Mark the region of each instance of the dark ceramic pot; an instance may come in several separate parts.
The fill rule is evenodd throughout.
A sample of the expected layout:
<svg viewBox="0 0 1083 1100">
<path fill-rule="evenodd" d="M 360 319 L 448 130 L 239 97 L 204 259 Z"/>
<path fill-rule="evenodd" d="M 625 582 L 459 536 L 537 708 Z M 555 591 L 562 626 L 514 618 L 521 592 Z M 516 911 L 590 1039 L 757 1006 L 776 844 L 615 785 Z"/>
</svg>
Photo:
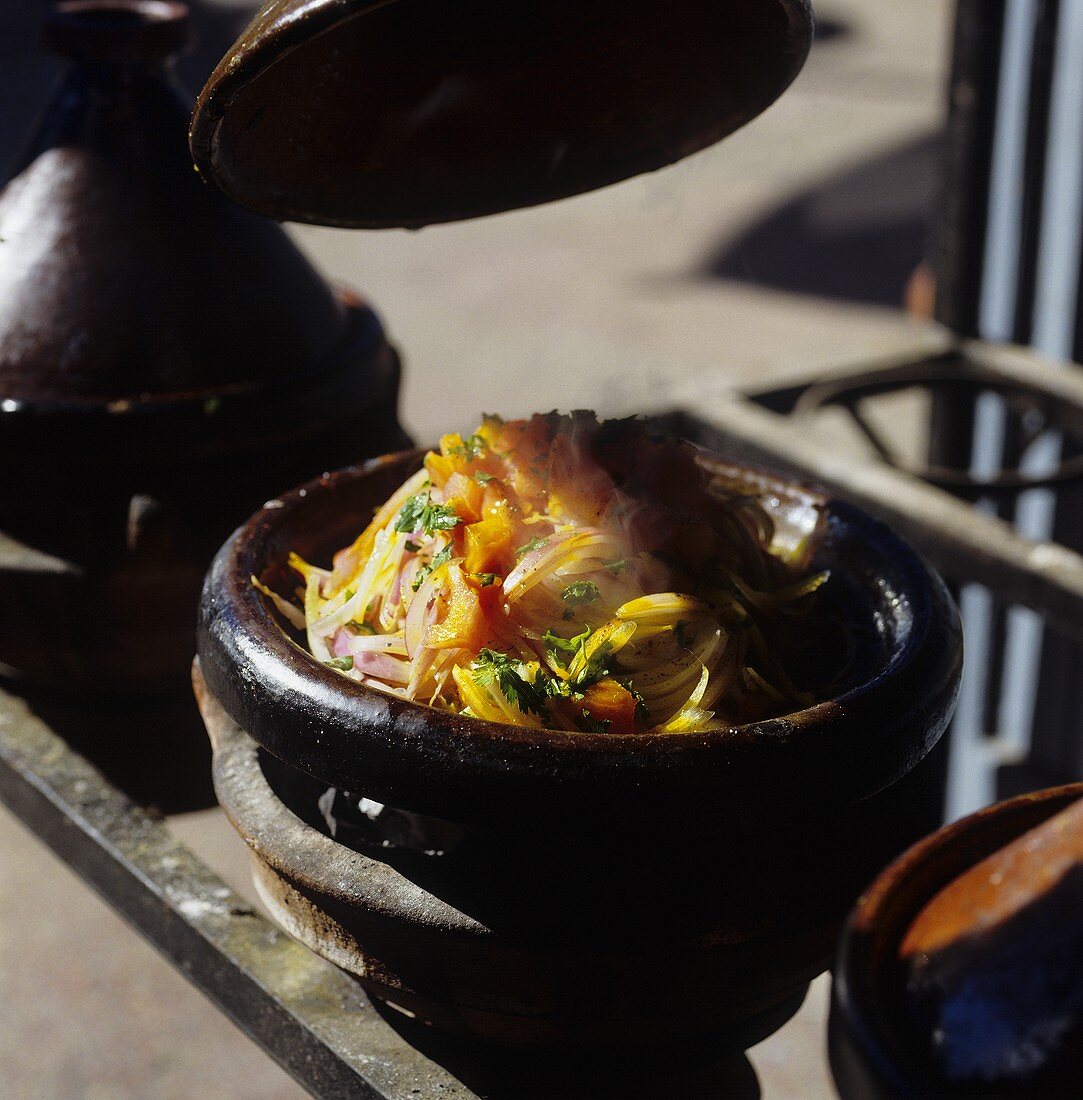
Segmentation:
<svg viewBox="0 0 1083 1100">
<path fill-rule="evenodd" d="M 852 806 L 903 777 L 938 741 L 954 704 L 962 660 L 957 613 L 941 582 L 905 543 L 857 509 L 794 484 L 703 457 L 710 472 L 779 500 L 779 523 L 809 525 L 820 507 L 828 519 L 815 564 L 832 572 L 823 601 L 847 622 L 858 651 L 837 697 L 785 717 L 708 734 L 612 735 L 529 730 L 448 714 L 356 684 L 325 668 L 286 635 L 250 579 L 254 575 L 281 592 L 294 586 L 285 562 L 291 549 L 311 561 L 325 561 L 365 526 L 377 506 L 420 464 L 422 452 L 409 452 L 329 474 L 269 503 L 232 536 L 217 555 L 205 582 L 198 627 L 198 650 L 207 684 L 232 717 L 267 750 L 326 783 L 364 793 L 387 804 L 446 819 L 530 831 L 540 819 L 552 828 L 624 829 L 648 812 L 654 818 L 695 823 L 697 829 L 753 831 L 768 822 Z"/>
<path fill-rule="evenodd" d="M 312 949 L 359 977 L 372 995 L 425 1024 L 461 1037 L 520 1048 L 636 1048 L 637 1056 L 697 1058 L 742 1050 L 771 1034 L 799 1007 L 810 980 L 826 967 L 842 916 L 864 881 L 912 839 L 936 826 L 937 770 L 928 759 L 892 788 L 848 811 L 806 819 L 803 833 L 767 828 L 754 835 L 706 841 L 657 821 L 651 837 L 601 842 L 587 831 L 575 838 L 468 829 L 452 851 L 437 855 L 334 840 L 317 805 L 327 787 L 258 747 L 209 693 L 197 669 L 196 692 L 214 747 L 214 782 L 220 803 L 249 847 L 254 882 L 260 896 L 280 925 Z"/>
<path fill-rule="evenodd" d="M 985 859 L 1083 797 L 1083 782 L 1021 796 L 989 807 L 944 828 L 914 846 L 888 867 L 864 893 L 846 923 L 836 963 L 829 1028 L 829 1050 L 832 1071 L 843 1100 L 874 1100 L 906 1097 L 1003 1095 L 1002 1091 L 955 1088 L 943 1075 L 932 1055 L 929 1036 L 921 1031 L 908 1004 L 904 966 L 900 959 L 900 946 L 919 913 L 944 888 Z M 1064 1096 L 1060 1088 L 1035 1089 L 1034 1095 Z M 972 998 L 974 1012 L 981 1010 Z"/>
<path fill-rule="evenodd" d="M 360 457 L 409 445 L 396 417 L 400 362 L 374 312 L 354 293 L 328 286 L 278 226 L 232 205 L 194 174 L 184 138 L 191 102 L 176 82 L 171 65 L 189 36 L 186 5 L 162 0 L 70 0 L 43 8 L 45 41 L 69 62 L 61 84 L 31 133 L 14 175 L 0 192 L 0 447 L 0 678 L 29 697 L 38 712 L 136 799 L 174 810 L 212 801 L 206 746 L 187 688 L 193 612 L 208 561 L 234 524 L 277 489 Z M 132 730 L 151 725 L 154 738 L 133 737 Z"/>
<path fill-rule="evenodd" d="M 803 713 L 715 734 L 616 737 L 518 729 L 450 715 L 356 685 L 319 664 L 284 634 L 249 581 L 253 574 L 286 589 L 285 558 L 290 549 L 319 561 L 347 542 L 421 459 L 416 451 L 337 472 L 271 502 L 225 544 L 206 580 L 198 634 L 201 708 L 216 745 L 215 780 L 219 798 L 251 850 L 259 890 L 285 927 L 315 949 L 361 977 L 374 994 L 445 1030 L 516 1045 L 658 1043 L 708 1039 L 740 1047 L 770 1032 L 797 1006 L 809 979 L 825 967 L 840 921 L 864 882 L 898 852 L 939 823 L 939 772 L 934 747 L 953 708 L 961 659 L 958 619 L 941 583 L 902 542 L 863 514 L 794 484 L 704 457 L 713 474 L 779 501 L 779 524 L 803 528 L 820 506 L 829 516 L 818 562 L 835 570 L 825 598 L 850 623 L 859 653 L 845 691 Z M 315 804 L 328 786 L 345 787 L 394 806 L 461 824 L 465 840 L 443 857 L 332 840 Z"/>
</svg>

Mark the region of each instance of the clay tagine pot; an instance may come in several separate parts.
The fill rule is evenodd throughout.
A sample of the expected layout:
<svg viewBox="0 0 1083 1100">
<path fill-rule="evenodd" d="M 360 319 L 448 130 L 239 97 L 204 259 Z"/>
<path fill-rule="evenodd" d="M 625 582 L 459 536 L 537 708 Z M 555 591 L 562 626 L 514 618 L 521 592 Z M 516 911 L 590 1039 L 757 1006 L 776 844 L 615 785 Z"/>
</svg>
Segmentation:
<svg viewBox="0 0 1083 1100">
<path fill-rule="evenodd" d="M 883 872 L 862 896 L 848 921 L 839 950 L 829 1027 L 831 1066 L 843 1098 L 1076 1096 L 1083 1066 L 1083 782 L 1022 796 L 984 809 L 945 828 L 915 845 Z"/>
<path fill-rule="evenodd" d="M 109 738 L 120 738 L 108 770 L 130 757 L 132 780 L 174 779 L 182 770 L 197 777 L 207 762 L 186 698 L 192 615 L 206 563 L 234 523 L 282 485 L 406 441 L 396 418 L 398 363 L 373 312 L 350 291 L 330 289 L 279 227 L 228 202 L 194 173 L 184 140 L 191 102 L 174 82 L 171 59 L 188 39 L 187 7 L 158 0 L 83 0 L 56 5 L 45 17 L 45 43 L 70 61 L 68 72 L 30 137 L 16 172 L 0 193 L 0 455 L 5 477 L 0 510 L 0 662 L 10 682 L 38 695 L 50 718 L 63 724 L 62 711 L 80 728 L 114 704 L 121 709 L 78 740 L 94 757 Z M 152 706 L 156 731 L 170 725 L 168 699 L 185 712 L 178 720 L 191 751 L 154 738 L 153 757 L 140 760 L 132 707 Z M 169 801 L 153 789 L 138 794 Z"/>
<path fill-rule="evenodd" d="M 826 965 L 840 920 L 870 874 L 940 820 L 938 770 L 930 755 L 950 715 L 959 683 L 961 651 L 957 614 L 941 583 L 903 542 L 861 512 L 791 482 L 703 457 L 712 474 L 773 500 L 778 524 L 801 532 L 821 508 L 828 519 L 814 567 L 833 571 L 823 596 L 830 614 L 846 620 L 857 655 L 836 698 L 783 718 L 708 734 L 590 735 L 501 726 L 409 703 L 345 679 L 322 666 L 284 633 L 249 578 L 282 585 L 289 550 L 318 562 L 352 539 L 378 505 L 421 463 L 418 451 L 339 471 L 271 501 L 224 545 L 206 579 L 198 635 L 197 693 L 215 746 L 215 781 L 219 800 L 250 847 L 258 889 L 286 929 L 362 979 L 372 993 L 442 1029 L 504 1043 L 591 1045 L 701 1041 L 743 1046 L 770 1032 L 799 1004 L 807 982 Z M 404 812 L 429 840 L 397 847 L 332 826 L 325 808 L 341 787 Z"/>
<path fill-rule="evenodd" d="M 279 219 L 358 227 L 420 226 L 523 207 L 584 192 L 670 163 L 715 143 L 766 109 L 796 77 L 807 55 L 813 30 L 809 0 L 674 0 L 663 5 L 651 0 L 516 0 L 390 0 L 270 0 L 223 59 L 198 98 L 190 140 L 198 168 L 237 202 Z"/>
</svg>

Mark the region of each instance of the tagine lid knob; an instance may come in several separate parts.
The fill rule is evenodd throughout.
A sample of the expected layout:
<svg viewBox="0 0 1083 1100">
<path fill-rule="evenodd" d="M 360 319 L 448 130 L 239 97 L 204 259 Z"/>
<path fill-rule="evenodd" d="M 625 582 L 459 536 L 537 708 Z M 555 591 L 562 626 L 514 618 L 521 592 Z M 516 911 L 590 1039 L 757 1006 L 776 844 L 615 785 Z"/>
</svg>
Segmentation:
<svg viewBox="0 0 1083 1100">
<path fill-rule="evenodd" d="M 173 79 L 171 58 L 189 39 L 189 14 L 185 4 L 163 0 L 75 0 L 57 5 L 45 18 L 44 42 L 72 64 L 29 139 L 15 173 L 0 192 L 0 393 L 5 409 L 32 403 L 96 402 L 196 394 L 286 382 L 318 373 L 347 337 L 349 311 L 277 225 L 233 205 L 194 172 L 185 141 L 190 102 Z"/>
<path fill-rule="evenodd" d="M 189 43 L 191 35 L 190 13 L 186 4 L 169 0 L 143 0 L 133 3 L 128 0 L 61 0 L 48 11 L 43 22 L 42 41 L 51 52 L 74 59 L 106 62 L 163 60 L 183 50 Z"/>
<path fill-rule="evenodd" d="M 529 206 L 594 189 L 668 164 L 719 141 L 767 108 L 795 78 L 808 53 L 813 28 L 810 0 L 624 0 L 520 0 L 270 0 L 214 71 L 198 99 L 189 138 L 198 169 L 237 202 L 278 219 L 356 227 L 416 227 Z"/>
</svg>

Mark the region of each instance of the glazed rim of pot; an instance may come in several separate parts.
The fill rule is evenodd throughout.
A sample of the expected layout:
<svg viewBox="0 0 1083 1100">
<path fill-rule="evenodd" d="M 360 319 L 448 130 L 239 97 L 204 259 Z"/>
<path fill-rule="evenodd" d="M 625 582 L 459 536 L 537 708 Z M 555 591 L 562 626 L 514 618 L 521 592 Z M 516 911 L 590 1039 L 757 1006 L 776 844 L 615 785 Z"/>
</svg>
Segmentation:
<svg viewBox="0 0 1083 1100">
<path fill-rule="evenodd" d="M 350 542 L 370 514 L 421 462 L 425 451 L 392 455 L 330 473 L 269 502 L 224 544 L 207 575 L 200 610 L 197 649 L 206 683 L 233 719 L 269 752 L 326 782 L 419 812 L 468 821 L 479 797 L 488 810 L 524 815 L 550 803 L 649 801 L 654 811 L 725 799 L 727 815 L 762 801 L 849 805 L 875 793 L 907 773 L 939 740 L 955 703 L 961 666 L 961 638 L 956 611 L 941 581 L 905 542 L 865 513 L 796 482 L 701 455 L 700 462 L 711 472 L 795 507 L 819 505 L 827 519 L 815 566 L 834 570 L 830 589 L 843 612 L 872 633 L 857 680 L 839 694 L 789 715 L 711 732 L 610 734 L 555 731 L 501 724 L 443 711 L 368 687 L 325 667 L 284 632 L 277 614 L 250 581 L 253 575 L 274 585 L 291 549 L 314 561 Z"/>
</svg>

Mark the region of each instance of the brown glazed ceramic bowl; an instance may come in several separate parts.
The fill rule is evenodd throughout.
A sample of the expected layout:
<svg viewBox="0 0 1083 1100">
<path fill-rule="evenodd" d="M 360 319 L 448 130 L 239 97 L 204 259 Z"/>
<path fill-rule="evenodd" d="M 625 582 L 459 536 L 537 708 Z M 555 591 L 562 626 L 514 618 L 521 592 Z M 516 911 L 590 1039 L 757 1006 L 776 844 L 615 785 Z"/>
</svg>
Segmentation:
<svg viewBox="0 0 1083 1100">
<path fill-rule="evenodd" d="M 196 692 L 214 747 L 214 781 L 219 800 L 248 847 L 256 889 L 279 924 L 303 943 L 361 979 L 369 993 L 426 1024 L 454 1035 L 516 1048 L 636 1048 L 636 1056 L 697 1058 L 743 1050 L 776 1030 L 801 1004 L 809 980 L 825 968 L 842 918 L 862 884 L 906 844 L 936 826 L 938 774 L 931 757 L 890 789 L 847 811 L 803 820 L 803 831 L 763 829 L 754 834 L 703 841 L 652 817 L 654 832 L 631 843 L 601 839 L 586 826 L 578 837 L 556 837 L 541 827 L 533 837 L 497 830 L 468 830 L 452 850 L 436 854 L 333 838 L 318 805 L 327 785 L 284 764 L 250 739 L 206 689 L 197 668 Z"/>
<path fill-rule="evenodd" d="M 374 510 L 421 462 L 422 452 L 407 452 L 329 474 L 267 504 L 224 544 L 206 578 L 198 624 L 198 651 L 207 685 L 232 718 L 270 753 L 330 785 L 362 793 L 383 803 L 452 821 L 533 831 L 542 820 L 548 829 L 622 831 L 643 818 L 693 824 L 697 831 L 754 831 L 766 822 L 847 808 L 886 788 L 912 769 L 940 738 L 955 701 L 961 667 L 961 638 L 955 609 L 942 583 L 904 542 L 859 510 L 800 486 L 703 456 L 702 462 L 712 474 L 778 501 L 776 523 L 808 526 L 819 508 L 827 518 L 814 566 L 832 570 L 822 599 L 833 615 L 846 621 L 855 653 L 843 689 L 833 698 L 788 716 L 711 733 L 607 735 L 526 729 L 449 714 L 359 685 L 324 667 L 284 633 L 266 600 L 250 583 L 254 574 L 279 592 L 293 588 L 285 560 L 292 549 L 314 563 L 326 561 L 366 525 Z"/>
<path fill-rule="evenodd" d="M 1040 1087 L 952 1085 L 934 1057 L 929 1034 L 922 1028 L 908 987 L 901 947 L 920 914 L 929 913 L 929 903 L 978 864 L 1083 798 L 1083 782 L 1029 794 L 996 804 L 952 824 L 919 842 L 888 867 L 864 893 L 847 921 L 836 963 L 829 1029 L 829 1052 L 834 1079 L 844 1100 L 876 1100 L 880 1098 L 1015 1095 L 1078 1095 L 1078 1077 L 1068 1093 L 1050 1081 Z M 1018 934 L 1024 927 L 1018 919 L 994 926 L 978 940 L 975 931 L 958 936 L 955 943 L 974 959 L 977 944 L 1013 960 L 1020 1006 L 1040 995 L 1034 984 L 1043 964 L 1013 950 L 1006 952 L 1004 932 Z M 988 895 L 957 899 L 953 893 L 952 925 L 977 924 Z M 991 1028 L 995 1017 L 980 1005 L 982 988 L 990 992 L 996 983 L 970 981 L 966 998 L 972 1018 Z M 1052 980 L 1059 983 L 1073 961 L 1062 956 L 1045 961 L 1061 974 Z M 1034 930 L 1037 909 L 1021 910 Z M 1065 930 L 1063 924 L 1053 926 L 1056 936 Z M 1027 850 L 1039 851 L 1029 837 Z M 1017 880 L 1006 885 L 1017 890 Z"/>
<path fill-rule="evenodd" d="M 250 848 L 257 886 L 284 928 L 362 979 L 371 993 L 446 1031 L 519 1046 L 711 1043 L 741 1048 L 771 1032 L 801 1001 L 807 981 L 825 967 L 842 918 L 864 883 L 895 854 L 939 824 L 940 764 L 931 753 L 951 713 L 959 680 L 962 647 L 956 612 L 939 579 L 895 536 L 859 511 L 798 485 L 703 456 L 712 475 L 773 500 L 778 527 L 805 530 L 822 508 L 828 519 L 816 564 L 834 570 L 823 599 L 834 616 L 847 622 L 856 652 L 846 686 L 831 700 L 786 717 L 708 734 L 609 736 L 524 729 L 460 717 L 380 693 L 329 671 L 284 633 L 250 577 L 286 591 L 289 550 L 319 562 L 347 543 L 422 459 L 413 451 L 338 471 L 270 502 L 226 543 L 208 574 L 200 614 L 196 687 L 215 750 L 215 782 L 220 801 Z M 333 838 L 316 804 L 329 787 L 349 790 L 398 808 L 460 824 L 462 841 L 440 856 Z"/>
</svg>

